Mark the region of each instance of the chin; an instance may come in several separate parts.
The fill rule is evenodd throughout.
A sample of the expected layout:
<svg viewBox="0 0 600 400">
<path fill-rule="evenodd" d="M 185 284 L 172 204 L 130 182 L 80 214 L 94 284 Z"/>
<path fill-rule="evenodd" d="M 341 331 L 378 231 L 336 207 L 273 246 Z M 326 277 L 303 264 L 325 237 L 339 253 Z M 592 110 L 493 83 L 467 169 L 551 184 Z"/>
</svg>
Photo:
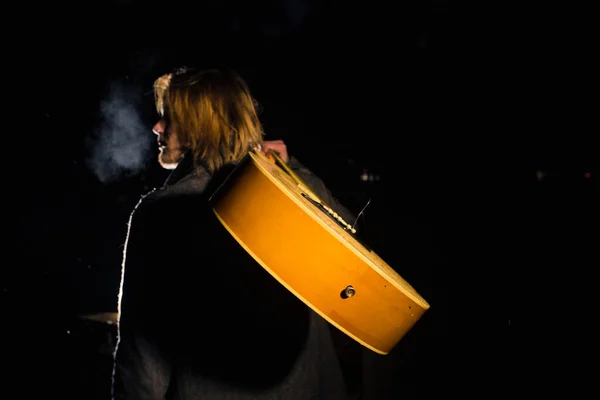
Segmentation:
<svg viewBox="0 0 600 400">
<path fill-rule="evenodd" d="M 165 169 L 169 170 L 173 170 L 178 166 L 179 162 L 174 160 L 169 157 L 164 157 L 161 153 L 158 160 L 160 165 Z"/>
</svg>

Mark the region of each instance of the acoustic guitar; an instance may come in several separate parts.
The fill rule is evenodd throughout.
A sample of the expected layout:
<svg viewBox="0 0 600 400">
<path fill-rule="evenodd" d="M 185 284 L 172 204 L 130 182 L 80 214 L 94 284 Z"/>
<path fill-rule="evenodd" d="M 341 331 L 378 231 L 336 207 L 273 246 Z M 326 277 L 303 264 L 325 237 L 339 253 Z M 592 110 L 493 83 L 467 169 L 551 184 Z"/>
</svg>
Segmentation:
<svg viewBox="0 0 600 400">
<path fill-rule="evenodd" d="M 211 207 L 219 221 L 240 245 L 272 276 L 299 299 L 334 326 L 362 345 L 379 354 L 388 354 L 430 307 L 427 301 L 405 280 L 374 252 L 362 244 L 355 234 L 355 230 L 326 204 L 273 152 L 267 155 L 252 150 L 228 177 L 211 198 Z"/>
</svg>

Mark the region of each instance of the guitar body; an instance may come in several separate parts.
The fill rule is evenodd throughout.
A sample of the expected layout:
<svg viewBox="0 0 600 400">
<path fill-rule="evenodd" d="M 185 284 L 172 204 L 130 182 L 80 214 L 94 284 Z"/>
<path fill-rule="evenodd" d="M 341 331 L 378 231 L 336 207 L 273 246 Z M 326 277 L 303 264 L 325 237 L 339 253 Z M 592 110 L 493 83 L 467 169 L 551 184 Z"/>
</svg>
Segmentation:
<svg viewBox="0 0 600 400">
<path fill-rule="evenodd" d="M 372 251 L 368 250 L 351 234 L 320 208 L 305 197 L 297 183 L 274 162 L 259 153 L 250 152 L 249 156 L 236 168 L 211 199 L 214 212 L 221 223 L 244 249 L 269 273 L 305 304 L 344 333 L 371 350 L 380 354 L 387 354 L 417 322 L 429 307 L 428 303 L 397 273 Z"/>
</svg>

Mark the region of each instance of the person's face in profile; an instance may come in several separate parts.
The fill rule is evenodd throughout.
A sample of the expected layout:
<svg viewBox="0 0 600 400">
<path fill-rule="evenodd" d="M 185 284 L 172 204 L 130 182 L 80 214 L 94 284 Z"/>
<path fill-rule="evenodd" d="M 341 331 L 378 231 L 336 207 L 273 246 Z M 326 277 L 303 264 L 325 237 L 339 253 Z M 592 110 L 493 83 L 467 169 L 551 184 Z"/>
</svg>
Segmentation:
<svg viewBox="0 0 600 400">
<path fill-rule="evenodd" d="M 161 118 L 154 126 L 152 130 L 155 135 L 156 133 L 160 154 L 159 152 L 158 160 L 161 166 L 166 169 L 175 169 L 182 158 L 184 154 L 184 151 L 177 135 L 173 130 L 168 128 L 165 119 Z"/>
</svg>

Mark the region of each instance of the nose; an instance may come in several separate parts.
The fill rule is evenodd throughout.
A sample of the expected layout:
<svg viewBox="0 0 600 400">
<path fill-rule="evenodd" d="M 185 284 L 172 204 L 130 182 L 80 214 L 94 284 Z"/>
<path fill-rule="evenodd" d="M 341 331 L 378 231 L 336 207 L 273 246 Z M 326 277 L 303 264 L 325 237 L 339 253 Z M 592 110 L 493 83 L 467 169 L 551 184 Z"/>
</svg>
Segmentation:
<svg viewBox="0 0 600 400">
<path fill-rule="evenodd" d="M 161 119 L 153 126 L 152 130 L 154 134 L 159 135 L 163 134 L 164 132 L 164 120 Z"/>
</svg>

